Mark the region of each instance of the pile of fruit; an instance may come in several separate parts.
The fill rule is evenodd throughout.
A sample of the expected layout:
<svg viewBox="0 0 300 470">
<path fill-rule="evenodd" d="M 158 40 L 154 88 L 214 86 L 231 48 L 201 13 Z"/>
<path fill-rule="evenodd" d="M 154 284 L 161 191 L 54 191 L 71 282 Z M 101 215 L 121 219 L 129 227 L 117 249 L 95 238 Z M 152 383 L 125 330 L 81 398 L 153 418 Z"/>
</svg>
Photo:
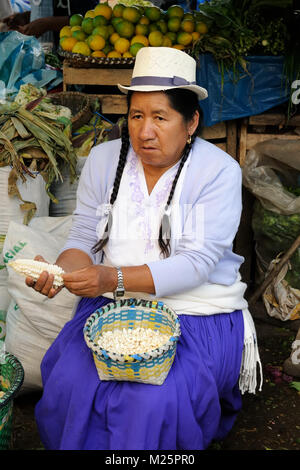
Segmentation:
<svg viewBox="0 0 300 470">
<path fill-rule="evenodd" d="M 113 8 L 106 3 L 100 3 L 92 10 L 87 11 L 84 16 L 77 14 L 70 17 L 69 25 L 63 27 L 60 32 L 60 45 L 63 50 L 87 56 L 117 58 L 125 57 L 130 58 L 135 57 L 139 49 L 146 46 L 163 47 L 171 47 L 183 50 L 189 48 L 209 30 L 203 21 L 197 21 L 193 12 L 185 13 L 182 7 L 178 5 L 171 5 L 166 12 L 151 4 L 147 6 L 133 5 L 127 6 L 118 2 Z"/>
</svg>

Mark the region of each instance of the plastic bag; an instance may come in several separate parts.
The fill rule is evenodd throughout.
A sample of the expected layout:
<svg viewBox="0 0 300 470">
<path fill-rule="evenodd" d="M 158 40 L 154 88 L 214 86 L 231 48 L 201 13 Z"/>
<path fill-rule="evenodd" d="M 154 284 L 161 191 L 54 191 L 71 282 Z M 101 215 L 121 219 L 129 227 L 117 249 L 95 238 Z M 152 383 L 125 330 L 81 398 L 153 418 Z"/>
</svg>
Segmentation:
<svg viewBox="0 0 300 470">
<path fill-rule="evenodd" d="M 252 220 L 252 226 L 254 234 L 257 267 L 258 283 L 262 282 L 264 278 L 283 253 L 287 251 L 300 233 L 300 194 L 300 171 L 300 140 L 285 140 L 275 139 L 259 143 L 248 152 L 245 164 L 243 168 L 243 183 L 257 199 L 254 204 Z M 300 292 L 300 248 L 298 248 L 278 275 L 263 295 L 264 300 L 268 313 L 281 319 L 295 319 L 295 309 L 298 305 Z"/>
<path fill-rule="evenodd" d="M 300 140 L 289 140 L 271 139 L 256 144 L 253 148 L 248 151 L 246 161 L 243 170 L 243 183 L 258 200 L 260 201 L 264 208 L 282 215 L 287 215 L 300 214 L 300 197 L 290 192 L 287 188 L 293 187 L 295 188 L 300 187 Z"/>
<path fill-rule="evenodd" d="M 272 283 L 268 286 L 263 294 L 263 301 L 268 314 L 283 321 L 300 319 L 300 290 L 292 287 L 286 280 L 286 276 L 290 269 L 290 263 L 285 264 Z M 266 274 L 268 274 L 280 260 L 280 255 L 276 259 L 271 262 Z"/>
<path fill-rule="evenodd" d="M 0 32 L 0 99 L 4 100 L 8 98 L 13 98 L 18 91 L 21 85 L 25 83 L 30 83 L 38 87 L 42 87 L 47 85 L 49 89 L 54 87 L 62 82 L 62 73 L 57 70 L 45 68 L 45 55 L 39 41 L 34 36 L 27 36 L 15 31 L 8 32 Z"/>
</svg>

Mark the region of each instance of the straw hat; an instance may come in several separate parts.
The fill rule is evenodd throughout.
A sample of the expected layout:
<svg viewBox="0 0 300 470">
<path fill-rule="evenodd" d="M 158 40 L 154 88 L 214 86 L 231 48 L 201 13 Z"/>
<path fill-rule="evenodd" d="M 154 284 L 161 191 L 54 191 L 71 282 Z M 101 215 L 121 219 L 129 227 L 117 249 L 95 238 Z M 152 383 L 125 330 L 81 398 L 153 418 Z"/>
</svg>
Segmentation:
<svg viewBox="0 0 300 470">
<path fill-rule="evenodd" d="M 188 89 L 196 93 L 200 100 L 205 99 L 208 95 L 207 90 L 197 85 L 196 80 L 196 62 L 191 56 L 180 50 L 168 47 L 143 47 L 137 53 L 130 86 L 123 86 L 118 83 L 118 88 L 126 94 L 129 90 L 145 92 L 150 91 L 159 91 L 178 88 Z"/>
</svg>

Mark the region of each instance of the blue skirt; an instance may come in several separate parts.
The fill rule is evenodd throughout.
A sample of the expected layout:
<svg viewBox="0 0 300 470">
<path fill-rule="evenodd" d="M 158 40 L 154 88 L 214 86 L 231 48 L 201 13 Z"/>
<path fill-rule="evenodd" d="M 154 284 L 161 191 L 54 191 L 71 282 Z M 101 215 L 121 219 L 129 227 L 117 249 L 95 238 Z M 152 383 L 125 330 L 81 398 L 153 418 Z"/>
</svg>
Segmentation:
<svg viewBox="0 0 300 470">
<path fill-rule="evenodd" d="M 34 409 L 41 440 L 48 450 L 205 450 L 213 440 L 223 439 L 232 427 L 241 405 L 241 396 L 238 385 L 243 346 L 244 327 L 242 311 L 206 316 L 180 315 L 181 334 L 174 362 L 163 386 L 130 382 L 100 381 L 91 352 L 86 345 L 83 335 L 84 324 L 90 314 L 110 301 L 105 297 L 81 298 L 74 318 L 66 324 L 45 355 L 41 365 L 43 385 L 43 396 Z"/>
</svg>

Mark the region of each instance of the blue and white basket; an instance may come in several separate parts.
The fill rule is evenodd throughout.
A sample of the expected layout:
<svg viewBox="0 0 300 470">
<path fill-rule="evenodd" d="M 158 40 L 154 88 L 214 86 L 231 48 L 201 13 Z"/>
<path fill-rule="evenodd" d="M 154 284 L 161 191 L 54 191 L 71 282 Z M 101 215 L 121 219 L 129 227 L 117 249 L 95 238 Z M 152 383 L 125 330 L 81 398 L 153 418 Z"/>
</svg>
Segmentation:
<svg viewBox="0 0 300 470">
<path fill-rule="evenodd" d="M 163 384 L 174 361 L 177 344 L 180 334 L 180 328 L 179 319 L 175 312 L 162 302 L 139 299 L 123 299 L 116 302 L 112 302 L 94 312 L 87 320 L 84 327 L 84 337 L 87 345 L 92 351 L 94 360 L 100 380 L 130 381 L 158 385 Z M 124 328 L 133 329 L 138 327 L 156 330 L 169 336 L 168 340 L 162 347 L 140 354 L 127 355 L 119 354 L 101 349 L 98 343 L 99 336 L 105 332 Z"/>
</svg>

